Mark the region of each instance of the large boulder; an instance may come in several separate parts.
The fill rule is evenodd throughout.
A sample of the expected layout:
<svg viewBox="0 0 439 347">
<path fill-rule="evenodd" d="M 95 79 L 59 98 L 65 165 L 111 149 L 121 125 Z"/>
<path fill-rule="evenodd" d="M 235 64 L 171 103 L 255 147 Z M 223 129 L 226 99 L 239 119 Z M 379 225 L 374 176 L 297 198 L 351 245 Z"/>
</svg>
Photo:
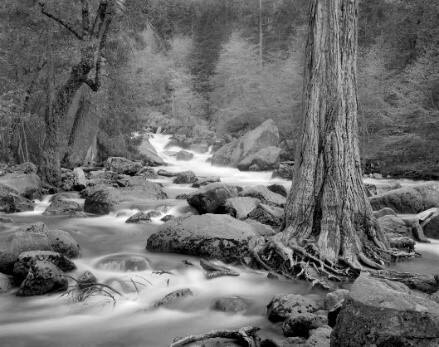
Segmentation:
<svg viewBox="0 0 439 347">
<path fill-rule="evenodd" d="M 145 165 L 152 166 L 159 166 L 166 165 L 165 161 L 160 157 L 155 149 L 150 143 L 148 138 L 144 137 L 142 142 L 138 149 L 142 156 L 145 163 Z"/>
<path fill-rule="evenodd" d="M 228 215 L 205 214 L 201 215 L 191 216 L 184 219 L 178 218 L 172 220 L 160 226 L 159 230 L 148 238 L 146 248 L 151 251 L 167 252 L 178 253 L 222 260 L 226 262 L 242 262 L 244 258 L 249 256 L 248 241 L 256 235 L 253 226 L 244 222 L 235 219 Z"/>
<path fill-rule="evenodd" d="M 51 251 L 28 251 L 20 254 L 17 261 L 15 262 L 13 272 L 15 280 L 20 282 L 24 280 L 26 277 L 32 264 L 38 261 L 45 261 L 50 262 L 54 264 L 61 270 L 65 272 L 72 271 L 76 269 L 75 264 L 65 256 L 59 253 Z"/>
<path fill-rule="evenodd" d="M 389 207 L 398 213 L 418 213 L 433 207 L 439 207 L 439 183 L 428 183 L 420 184 L 408 187 L 405 187 L 390 191 L 370 198 L 371 204 L 374 210 L 379 210 L 385 207 Z"/>
<path fill-rule="evenodd" d="M 14 264 L 22 252 L 36 250 L 43 250 L 51 251 L 52 249 L 47 233 L 47 227 L 42 223 L 38 223 L 24 227 L 3 239 L 0 245 L 0 272 L 8 274 L 12 274 Z"/>
<path fill-rule="evenodd" d="M 331 346 L 398 346 L 439 346 L 439 304 L 423 296 L 416 294 L 403 284 L 374 278 L 363 272 L 354 283 L 349 294 L 344 303 L 337 318 L 337 322 L 331 336 Z"/>
<path fill-rule="evenodd" d="M 196 182 L 197 182 L 198 179 L 194 172 L 190 171 L 185 171 L 177 174 L 173 181 L 174 184 L 192 184 Z"/>
<path fill-rule="evenodd" d="M 90 213 L 101 215 L 107 214 L 114 210 L 119 202 L 120 198 L 117 189 L 110 187 L 98 189 L 88 195 L 85 200 L 84 207 L 84 211 Z"/>
<path fill-rule="evenodd" d="M 207 213 L 224 213 L 226 200 L 238 196 L 238 190 L 236 187 L 227 185 L 222 183 L 213 183 L 201 188 L 189 196 L 187 200 L 190 206 L 194 207 L 200 214 Z"/>
<path fill-rule="evenodd" d="M 48 216 L 60 215 L 73 216 L 85 216 L 82 207 L 78 202 L 60 197 L 55 198 L 57 199 L 53 199 L 51 203 L 46 209 L 43 213 L 43 215 Z"/>
<path fill-rule="evenodd" d="M 34 207 L 34 203 L 28 199 L 13 193 L 9 193 L 2 195 L 0 193 L 0 212 L 11 213 L 30 211 L 33 211 Z"/>
<path fill-rule="evenodd" d="M 247 133 L 239 139 L 233 141 L 225 145 L 215 152 L 212 158 L 212 164 L 216 165 L 237 167 L 243 160 L 245 164 L 241 164 L 242 167 L 248 169 L 252 164 L 254 160 L 256 162 L 262 158 L 261 165 L 265 165 L 273 160 L 267 157 L 267 152 L 262 152 L 258 155 L 255 156 L 255 154 L 270 147 L 279 147 L 279 131 L 273 120 L 269 119 L 253 130 Z M 280 149 L 270 149 L 271 154 L 275 152 L 277 153 L 274 163 L 276 166 L 278 163 L 278 158 L 280 153 Z"/>
<path fill-rule="evenodd" d="M 48 237 L 50 246 L 54 251 L 66 256 L 70 258 L 75 258 L 79 256 L 80 252 L 80 247 L 79 245 L 68 232 L 62 230 L 58 230 L 47 230 L 46 233 Z"/>
<path fill-rule="evenodd" d="M 239 219 L 243 220 L 248 218 L 249 213 L 253 211 L 258 205 L 260 201 L 258 199 L 250 197 L 234 197 L 226 200 L 225 205 L 225 211 L 232 216 Z"/>
<path fill-rule="evenodd" d="M 142 167 L 142 164 L 139 162 L 135 162 L 122 157 L 109 157 L 105 163 L 106 169 L 121 174 L 131 175 L 135 175 Z"/>
<path fill-rule="evenodd" d="M 49 230 L 44 223 L 39 222 L 25 226 L 9 235 L 0 238 L 0 272 L 8 274 L 12 274 L 14 264 L 18 259 L 21 253 L 29 251 L 55 251 L 67 257 L 72 258 L 79 256 L 79 246 L 76 241 L 72 238 L 68 232 L 57 230 Z"/>
<path fill-rule="evenodd" d="M 37 174 L 33 172 L 25 173 L 21 171 L 16 172 L 8 173 L 0 177 L 0 186 L 10 187 L 16 194 L 20 196 L 31 200 L 41 198 L 42 194 L 42 184 L 40 179 Z"/>
<path fill-rule="evenodd" d="M 279 147 L 269 146 L 271 147 L 262 148 L 257 152 L 249 155 L 245 157 L 239 162 L 237 166 L 239 170 L 246 171 L 257 171 L 270 170 L 278 168 L 281 149 Z"/>
<path fill-rule="evenodd" d="M 17 296 L 27 296 L 40 295 L 53 292 L 64 291 L 68 288 L 68 282 L 62 271 L 53 263 L 46 261 L 36 261 L 31 265 L 27 276 L 21 285 L 17 293 Z"/>
<path fill-rule="evenodd" d="M 251 197 L 259 199 L 261 202 L 271 206 L 284 207 L 286 202 L 286 198 L 279 194 L 273 192 L 266 187 L 262 185 L 254 186 L 245 187 L 239 194 L 240 196 L 247 197 Z"/>
<path fill-rule="evenodd" d="M 388 235 L 396 234 L 402 236 L 413 238 L 412 227 L 409 223 L 407 223 L 400 217 L 392 215 L 386 215 L 377 219 L 377 220 L 382 230 Z"/>
</svg>

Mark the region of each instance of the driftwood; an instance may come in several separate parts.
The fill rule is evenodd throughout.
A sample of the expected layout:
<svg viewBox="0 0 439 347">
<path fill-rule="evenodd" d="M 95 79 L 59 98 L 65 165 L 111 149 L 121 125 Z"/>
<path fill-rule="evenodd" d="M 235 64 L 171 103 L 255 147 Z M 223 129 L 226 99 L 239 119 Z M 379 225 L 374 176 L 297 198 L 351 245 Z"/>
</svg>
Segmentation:
<svg viewBox="0 0 439 347">
<path fill-rule="evenodd" d="M 414 237 L 417 241 L 430 243 L 430 242 L 425 236 L 423 228 L 435 217 L 439 216 L 439 208 L 432 208 L 415 215 L 400 216 L 408 226 L 409 224 L 412 228 L 412 232 Z"/>
<path fill-rule="evenodd" d="M 401 272 L 394 271 L 390 270 L 379 270 L 377 271 L 370 271 L 370 274 L 374 277 L 387 280 L 399 282 L 403 283 L 411 289 L 418 290 L 425 293 L 431 294 L 439 290 L 439 275 L 429 275 L 413 273 Z"/>
<path fill-rule="evenodd" d="M 206 271 L 206 277 L 207 279 L 211 279 L 224 276 L 239 276 L 239 273 L 231 269 L 224 266 L 217 265 L 211 262 L 201 259 L 200 262 L 201 267 Z"/>
<path fill-rule="evenodd" d="M 259 339 L 256 335 L 256 332 L 260 329 L 255 327 L 243 327 L 243 328 L 236 330 L 212 331 L 204 334 L 198 335 L 192 335 L 179 339 L 175 340 L 169 347 L 181 347 L 186 345 L 192 343 L 209 339 L 218 338 L 232 339 L 238 341 L 247 347 L 259 347 L 260 343 Z"/>
</svg>

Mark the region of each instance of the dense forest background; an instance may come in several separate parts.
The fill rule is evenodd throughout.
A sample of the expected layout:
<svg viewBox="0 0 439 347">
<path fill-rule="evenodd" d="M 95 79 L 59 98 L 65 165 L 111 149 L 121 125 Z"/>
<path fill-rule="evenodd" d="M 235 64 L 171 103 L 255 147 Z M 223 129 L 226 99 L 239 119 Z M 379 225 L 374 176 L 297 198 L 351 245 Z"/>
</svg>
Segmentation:
<svg viewBox="0 0 439 347">
<path fill-rule="evenodd" d="M 62 125 L 64 151 L 73 153 L 73 164 L 104 159 L 109 155 L 136 158 L 136 140 L 132 133 L 146 127 L 161 128 L 171 132 L 194 136 L 202 129 L 215 132 L 218 139 L 230 140 L 271 117 L 279 125 L 284 150 L 283 159 L 293 159 L 298 117 L 301 111 L 302 76 L 308 0 L 126 0 L 124 9 L 113 22 L 105 51 L 104 74 L 100 90 L 95 94 L 84 85 L 77 94 Z M 358 76 L 360 114 L 361 148 L 364 161 L 386 174 L 420 177 L 439 176 L 439 25 L 439 2 L 427 0 L 362 0 L 360 6 Z M 50 82 L 59 87 L 67 78 L 72 65 L 79 60 L 79 44 L 66 29 L 41 14 L 37 0 L 3 0 L 0 5 L 0 161 L 39 161 L 45 135 L 44 116 Z M 55 0 L 47 2 L 59 14 L 73 23 L 80 20 L 81 1 Z M 80 119 L 79 130 L 72 139 L 71 130 L 74 119 Z"/>
</svg>

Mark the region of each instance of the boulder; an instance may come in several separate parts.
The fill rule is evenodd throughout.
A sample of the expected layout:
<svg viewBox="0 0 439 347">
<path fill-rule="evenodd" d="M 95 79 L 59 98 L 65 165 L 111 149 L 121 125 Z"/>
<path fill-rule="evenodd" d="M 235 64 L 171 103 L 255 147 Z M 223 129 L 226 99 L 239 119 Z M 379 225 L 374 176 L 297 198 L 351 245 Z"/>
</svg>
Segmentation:
<svg viewBox="0 0 439 347">
<path fill-rule="evenodd" d="M 22 283 L 17 293 L 17 296 L 26 296 L 41 295 L 52 292 L 65 291 L 68 287 L 68 282 L 62 271 L 57 266 L 50 262 L 46 261 L 37 261 L 32 263 L 27 276 Z"/>
<path fill-rule="evenodd" d="M 341 309 L 331 336 L 331 346 L 364 346 L 368 345 L 383 346 L 439 346 L 439 304 L 412 291 L 403 284 L 374 278 L 366 273 L 362 273 L 353 284 L 352 288 Z"/>
<path fill-rule="evenodd" d="M 26 198 L 20 196 L 12 193 L 0 196 L 0 212 L 11 213 L 30 211 L 34 211 L 34 203 Z"/>
<path fill-rule="evenodd" d="M 194 158 L 194 154 L 184 150 L 180 150 L 182 151 L 177 152 L 176 157 L 177 160 L 182 161 L 188 161 Z"/>
<path fill-rule="evenodd" d="M 135 254 L 124 253 L 120 254 L 109 255 L 104 257 L 99 260 L 95 266 L 96 268 L 110 271 L 131 272 L 137 272 L 146 270 L 151 269 L 150 263 L 148 259 L 144 256 Z"/>
<path fill-rule="evenodd" d="M 238 195 L 238 189 L 235 187 L 223 184 L 224 183 L 213 183 L 201 188 L 192 194 L 190 196 L 187 200 L 190 206 L 194 207 L 200 214 L 207 213 L 221 213 L 225 212 L 225 203 L 227 199 L 239 196 Z"/>
<path fill-rule="evenodd" d="M 291 337 L 297 336 L 307 338 L 310 336 L 310 331 L 327 325 L 327 317 L 322 315 L 318 315 L 313 313 L 307 312 L 301 313 L 296 313 L 289 316 L 284 322 L 282 326 L 282 329 L 284 336 Z"/>
<path fill-rule="evenodd" d="M 225 145 L 215 152 L 212 158 L 212 164 L 216 165 L 237 167 L 239 163 L 245 160 L 245 163 L 250 162 L 250 166 L 252 162 L 249 158 L 258 152 L 269 147 L 278 147 L 279 143 L 279 131 L 273 120 L 269 119 L 253 130 L 247 133 L 239 139 L 233 141 Z M 269 161 L 271 158 L 264 158 Z M 280 155 L 280 149 L 278 151 Z"/>
<path fill-rule="evenodd" d="M 405 187 L 390 191 L 370 198 L 371 205 L 375 211 L 386 207 L 392 208 L 396 213 L 418 213 L 426 210 L 430 208 L 439 206 L 439 183 L 425 183 L 407 187 Z"/>
<path fill-rule="evenodd" d="M 256 236 L 253 226 L 244 222 L 235 219 L 228 215 L 203 214 L 205 215 L 196 215 L 185 218 L 176 218 L 160 226 L 158 232 L 151 235 L 148 239 L 146 248 L 151 251 L 167 252 L 198 256 L 213 259 L 218 259 L 227 262 L 242 262 L 243 258 L 249 256 L 248 242 L 251 238 Z"/>
<path fill-rule="evenodd" d="M 135 214 L 127 219 L 125 222 L 126 223 L 140 224 L 149 223 L 151 222 L 151 215 L 148 213 L 147 213 L 140 211 Z"/>
<path fill-rule="evenodd" d="M 344 302 L 349 293 L 349 291 L 345 289 L 338 289 L 334 291 L 327 294 L 326 294 L 324 302 L 324 306 L 326 310 L 331 311 L 338 307 L 340 307 Z"/>
<path fill-rule="evenodd" d="M 61 198 L 57 198 L 52 200 L 51 204 L 49 205 L 43 213 L 43 215 L 48 216 L 60 215 L 73 216 L 85 216 L 82 208 L 80 204 L 75 201 Z"/>
<path fill-rule="evenodd" d="M 0 245 L 0 272 L 11 274 L 13 273 L 13 267 L 19 256 L 23 252 L 36 250 L 45 251 L 43 250 L 49 251 L 53 250 L 47 235 L 47 229 L 43 223 L 36 223 L 32 225 L 26 226 L 3 239 Z"/>
<path fill-rule="evenodd" d="M 291 180 L 293 178 L 294 170 L 294 163 L 293 161 L 289 161 L 287 162 L 281 162 L 276 170 L 273 171 L 272 177 L 274 178 L 279 177 L 287 180 Z"/>
<path fill-rule="evenodd" d="M 266 204 L 259 203 L 256 208 L 251 211 L 248 215 L 248 218 L 256 220 L 261 223 L 269 225 L 274 227 L 278 227 L 282 224 L 284 216 L 284 209 L 278 207 L 266 205 Z"/>
<path fill-rule="evenodd" d="M 437 216 L 433 218 L 423 227 L 425 236 L 430 238 L 439 239 L 439 216 Z"/>
<path fill-rule="evenodd" d="M 279 166 L 279 161 L 281 150 L 280 148 L 272 146 L 263 148 L 256 152 L 245 157 L 239 162 L 237 166 L 239 170 L 246 171 L 260 171 L 277 169 Z"/>
<path fill-rule="evenodd" d="M 279 194 L 273 192 L 266 187 L 262 185 L 257 185 L 259 186 L 255 186 L 245 187 L 239 194 L 240 196 L 245 197 L 251 197 L 259 199 L 263 203 L 268 205 L 280 207 L 284 207 L 286 202 L 286 198 Z"/>
<path fill-rule="evenodd" d="M 80 247 L 79 245 L 68 232 L 61 230 L 47 230 L 46 233 L 48 237 L 50 246 L 54 251 L 62 254 L 69 258 L 77 258 L 80 253 Z"/>
<path fill-rule="evenodd" d="M 269 237 L 273 236 L 277 233 L 271 226 L 264 224 L 252 219 L 246 219 L 245 222 L 253 227 L 254 231 L 258 236 Z"/>
<path fill-rule="evenodd" d="M 407 223 L 400 217 L 393 215 L 387 215 L 377 219 L 378 222 L 383 231 L 388 235 L 396 234 L 399 236 L 403 236 L 413 238 L 412 226 Z"/>
<path fill-rule="evenodd" d="M 150 144 L 149 140 L 145 135 L 141 144 L 138 148 L 138 149 L 142 156 L 144 161 L 145 165 L 152 166 L 159 166 L 166 165 L 165 161 L 160 157 L 154 147 Z"/>
<path fill-rule="evenodd" d="M 14 279 L 19 282 L 23 281 L 26 277 L 32 264 L 38 261 L 44 261 L 52 263 L 58 267 L 62 271 L 67 272 L 75 270 L 76 268 L 75 264 L 65 256 L 59 253 L 51 251 L 28 251 L 20 254 L 17 261 L 15 262 L 13 271 Z"/>
<path fill-rule="evenodd" d="M 12 285 L 9 276 L 6 275 L 2 273 L 0 273 L 0 294 L 2 294 L 8 292 L 12 287 Z"/>
<path fill-rule="evenodd" d="M 42 184 L 40 179 L 36 173 L 32 172 L 28 173 L 24 173 L 23 171 L 15 171 L 17 172 L 8 173 L 4 175 L 0 176 L 0 186 L 8 187 L 16 194 L 20 196 L 31 200 L 38 199 L 42 197 Z"/>
<path fill-rule="evenodd" d="M 246 301 L 240 297 L 236 296 L 232 296 L 234 297 L 228 297 L 220 298 L 215 300 L 212 306 L 212 309 L 218 311 L 234 313 L 246 311 L 248 307 L 248 305 Z"/>
<path fill-rule="evenodd" d="M 141 176 L 148 179 L 157 179 L 158 177 L 158 176 L 154 169 L 151 167 L 143 166 L 137 173 L 137 175 Z"/>
<path fill-rule="evenodd" d="M 253 211 L 259 204 L 259 200 L 255 198 L 249 197 L 234 197 L 226 200 L 224 205 L 225 209 L 225 212 L 229 214 L 233 217 L 243 220 L 248 218 L 249 213 Z"/>
<path fill-rule="evenodd" d="M 115 188 L 108 187 L 104 188 L 98 189 L 92 192 L 86 197 L 84 205 L 84 211 L 90 213 L 101 215 L 108 214 L 115 209 L 120 200 L 119 194 Z"/>
<path fill-rule="evenodd" d="M 74 181 L 74 189 L 78 191 L 82 190 L 83 189 L 87 186 L 87 180 L 84 172 L 82 168 L 78 167 L 73 169 Z"/>
<path fill-rule="evenodd" d="M 269 320 L 273 322 L 280 322 L 284 321 L 291 316 L 301 314 L 309 313 L 313 313 L 317 311 L 322 305 L 313 298 L 300 295 L 292 294 L 288 294 L 286 295 L 278 295 L 272 298 L 270 302 L 267 306 L 267 315 Z"/>
<path fill-rule="evenodd" d="M 197 182 L 198 179 L 197 178 L 194 172 L 190 171 L 184 171 L 186 172 L 181 172 L 177 174 L 173 181 L 174 184 L 191 184 Z"/>
<path fill-rule="evenodd" d="M 108 158 L 105 164 L 106 169 L 120 174 L 134 175 L 142 168 L 142 164 L 139 162 L 135 162 L 122 157 L 111 157 L 109 158 Z"/>
<path fill-rule="evenodd" d="M 288 193 L 287 189 L 282 185 L 278 184 L 273 184 L 266 187 L 271 191 L 284 197 L 287 197 Z"/>
</svg>

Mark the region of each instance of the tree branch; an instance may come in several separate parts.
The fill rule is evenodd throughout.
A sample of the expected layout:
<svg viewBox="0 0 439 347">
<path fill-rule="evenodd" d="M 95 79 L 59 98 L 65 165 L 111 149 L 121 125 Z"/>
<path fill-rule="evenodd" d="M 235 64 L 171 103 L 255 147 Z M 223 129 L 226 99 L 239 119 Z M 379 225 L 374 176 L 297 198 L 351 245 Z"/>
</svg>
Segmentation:
<svg viewBox="0 0 439 347">
<path fill-rule="evenodd" d="M 55 15 L 51 13 L 46 10 L 46 6 L 44 2 L 40 1 L 39 3 L 41 10 L 42 13 L 48 17 L 52 19 L 61 25 L 69 31 L 77 38 L 80 40 L 83 40 L 83 38 L 71 25 L 60 18 L 56 17 Z"/>
<path fill-rule="evenodd" d="M 90 25 L 89 9 L 89 5 L 88 0 L 81 0 L 82 6 L 82 36 L 84 37 L 89 33 Z"/>
</svg>

